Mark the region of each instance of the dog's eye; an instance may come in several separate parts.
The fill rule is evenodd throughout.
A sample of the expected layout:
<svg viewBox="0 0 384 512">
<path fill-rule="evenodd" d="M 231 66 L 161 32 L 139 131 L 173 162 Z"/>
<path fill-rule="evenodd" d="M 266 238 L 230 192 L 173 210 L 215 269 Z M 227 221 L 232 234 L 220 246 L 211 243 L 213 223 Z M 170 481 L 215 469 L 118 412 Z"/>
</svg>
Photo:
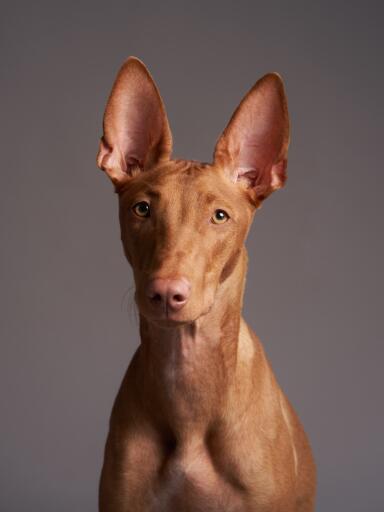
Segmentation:
<svg viewBox="0 0 384 512">
<path fill-rule="evenodd" d="M 145 201 L 141 201 L 137 203 L 132 208 L 135 214 L 140 217 L 149 217 L 150 215 L 150 208 L 149 204 Z"/>
<path fill-rule="evenodd" d="M 218 224 L 222 224 L 229 220 L 229 216 L 224 210 L 218 209 L 217 209 L 214 214 L 211 220 L 212 220 L 213 223 Z"/>
</svg>

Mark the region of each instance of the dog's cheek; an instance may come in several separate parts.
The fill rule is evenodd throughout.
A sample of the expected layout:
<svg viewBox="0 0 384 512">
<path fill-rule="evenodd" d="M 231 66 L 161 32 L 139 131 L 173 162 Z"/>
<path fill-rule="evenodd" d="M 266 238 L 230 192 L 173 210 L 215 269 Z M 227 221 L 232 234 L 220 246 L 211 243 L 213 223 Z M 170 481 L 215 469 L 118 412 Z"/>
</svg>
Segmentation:
<svg viewBox="0 0 384 512">
<path fill-rule="evenodd" d="M 241 253 L 241 249 L 239 248 L 231 254 L 229 258 L 224 265 L 224 266 L 221 272 L 219 281 L 220 285 L 222 283 L 231 275 L 235 268 L 239 259 Z"/>
</svg>

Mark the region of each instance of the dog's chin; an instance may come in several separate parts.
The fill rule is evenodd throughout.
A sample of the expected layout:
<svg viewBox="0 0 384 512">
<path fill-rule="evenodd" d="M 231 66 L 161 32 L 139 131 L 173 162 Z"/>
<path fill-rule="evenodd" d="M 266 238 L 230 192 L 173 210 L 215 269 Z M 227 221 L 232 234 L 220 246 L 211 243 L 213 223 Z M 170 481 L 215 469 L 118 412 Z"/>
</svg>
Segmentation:
<svg viewBox="0 0 384 512">
<path fill-rule="evenodd" d="M 142 317 L 144 317 L 148 322 L 161 328 L 175 328 L 193 324 L 197 321 L 205 316 L 210 311 L 212 306 L 211 305 L 203 311 L 196 312 L 192 312 L 188 313 L 184 311 L 175 311 L 159 312 L 149 311 L 145 308 L 141 309 L 139 306 L 139 311 Z"/>
<path fill-rule="evenodd" d="M 142 311 L 141 314 L 144 318 L 152 324 L 162 328 L 175 328 L 194 323 L 196 319 L 202 315 L 195 317 L 177 314 L 168 312 L 168 314 L 162 313 L 155 313 L 146 311 Z"/>
<path fill-rule="evenodd" d="M 191 324 L 195 321 L 193 320 L 178 320 L 170 318 L 164 317 L 145 316 L 146 320 L 150 322 L 151 324 L 163 329 L 173 329 Z"/>
</svg>

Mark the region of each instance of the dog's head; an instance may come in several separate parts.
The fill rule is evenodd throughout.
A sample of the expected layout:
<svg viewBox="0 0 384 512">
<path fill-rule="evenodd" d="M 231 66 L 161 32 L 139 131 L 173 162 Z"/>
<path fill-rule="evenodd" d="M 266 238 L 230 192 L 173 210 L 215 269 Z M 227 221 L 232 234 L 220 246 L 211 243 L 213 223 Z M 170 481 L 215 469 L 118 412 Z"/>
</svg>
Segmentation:
<svg viewBox="0 0 384 512">
<path fill-rule="evenodd" d="M 129 58 L 122 67 L 115 81 L 104 115 L 104 131 L 97 158 L 98 166 L 106 172 L 111 179 L 119 196 L 121 233 L 125 253 L 133 268 L 136 287 L 136 298 L 140 312 L 147 319 L 167 325 L 193 321 L 209 311 L 213 304 L 218 290 L 230 277 L 242 259 L 244 242 L 255 210 L 271 192 L 283 186 L 286 176 L 287 153 L 289 140 L 289 123 L 286 99 L 282 82 L 278 74 L 268 74 L 258 81 L 243 99 L 217 143 L 212 164 L 171 159 L 172 138 L 164 106 L 156 86 L 144 65 L 137 58 Z"/>
</svg>

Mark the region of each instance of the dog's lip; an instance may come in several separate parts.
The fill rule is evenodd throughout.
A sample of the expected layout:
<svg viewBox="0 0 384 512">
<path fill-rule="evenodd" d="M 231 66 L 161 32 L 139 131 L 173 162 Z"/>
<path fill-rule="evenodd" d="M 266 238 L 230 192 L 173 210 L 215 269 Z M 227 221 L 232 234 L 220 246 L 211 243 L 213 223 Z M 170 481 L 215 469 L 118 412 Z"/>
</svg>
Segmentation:
<svg viewBox="0 0 384 512">
<path fill-rule="evenodd" d="M 192 323 L 197 319 L 200 315 L 196 318 L 183 318 L 180 311 L 171 311 L 160 311 L 156 313 L 145 311 L 142 312 L 143 316 L 149 320 L 152 323 L 164 326 L 174 327 Z"/>
<path fill-rule="evenodd" d="M 155 312 L 152 310 L 148 311 L 147 307 L 142 310 L 138 309 L 143 316 L 143 317 L 153 324 L 163 327 L 172 328 L 179 327 L 185 325 L 192 324 L 207 315 L 211 310 L 213 306 L 213 301 L 207 309 L 201 312 L 197 315 L 191 318 L 182 318 L 183 311 L 161 311 Z"/>
<path fill-rule="evenodd" d="M 150 317 L 146 316 L 147 320 L 151 322 L 153 324 L 161 327 L 168 328 L 176 328 L 185 325 L 191 324 L 195 321 L 191 320 L 176 320 L 165 317 Z"/>
</svg>

